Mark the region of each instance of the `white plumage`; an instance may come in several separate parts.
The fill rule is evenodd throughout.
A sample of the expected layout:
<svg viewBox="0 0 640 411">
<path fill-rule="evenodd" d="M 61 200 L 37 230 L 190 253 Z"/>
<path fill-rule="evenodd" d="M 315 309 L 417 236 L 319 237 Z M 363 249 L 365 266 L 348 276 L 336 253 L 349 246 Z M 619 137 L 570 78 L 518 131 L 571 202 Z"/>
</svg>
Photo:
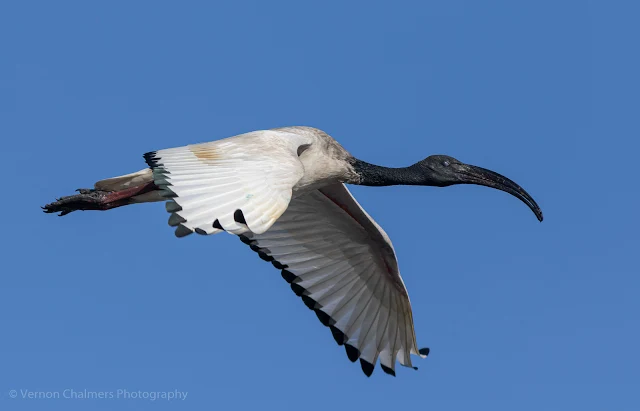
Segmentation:
<svg viewBox="0 0 640 411">
<path fill-rule="evenodd" d="M 291 285 L 294 292 L 302 298 L 309 308 L 315 310 L 323 324 L 330 327 L 336 341 L 340 344 L 346 343 L 348 356 L 353 360 L 360 358 L 368 374 L 379 357 L 384 370 L 394 374 L 395 360 L 406 366 L 411 366 L 410 354 L 420 355 L 416 343 L 409 297 L 399 273 L 394 251 L 388 236 L 361 208 L 343 184 L 333 184 L 294 199 L 285 212 L 268 231 L 262 234 L 247 233 L 243 239 L 266 260 L 274 259 L 274 265 L 283 270 L 283 276 Z"/>
<path fill-rule="evenodd" d="M 349 357 L 353 360 L 360 358 L 366 373 L 370 374 L 378 358 L 386 372 L 394 374 L 396 360 L 403 365 L 412 366 L 410 354 L 420 355 L 416 343 L 409 297 L 399 273 L 394 251 L 388 236 L 363 210 L 342 183 L 359 178 L 347 160 L 351 155 L 321 130 L 304 127 L 291 127 L 281 129 L 252 132 L 212 142 L 156 151 L 145 156 L 153 171 L 154 182 L 171 198 L 166 209 L 172 213 L 169 223 L 176 227 L 176 235 L 180 237 L 191 233 L 214 234 L 223 231 L 238 235 L 265 259 L 274 263 L 294 290 L 331 330 L 337 342 L 346 345 Z"/>
<path fill-rule="evenodd" d="M 513 181 L 492 171 L 462 163 L 452 157 L 439 155 L 431 156 L 409 167 L 393 169 L 370 164 L 354 158 L 332 138 L 320 130 L 308 127 L 287 127 L 279 129 L 256 131 L 212 142 L 150 152 L 144 156 L 150 168 L 127 175 L 99 181 L 93 190 L 80 190 L 80 194 L 63 198 L 44 207 L 46 212 L 59 212 L 64 215 L 76 210 L 103 210 L 135 203 L 167 200 L 166 207 L 171 214 L 169 222 L 178 237 L 196 233 L 206 235 L 225 231 L 236 235 L 263 259 L 272 263 L 281 273 L 292 289 L 331 331 L 337 343 L 345 346 L 350 361 L 360 360 L 363 371 L 370 376 L 378 359 L 385 373 L 395 375 L 395 362 L 412 368 L 411 355 L 426 356 L 430 350 L 417 347 L 409 296 L 399 272 L 394 249 L 388 236 L 353 198 L 344 183 L 376 186 L 401 184 L 437 186 L 442 187 L 455 184 L 479 184 L 505 191 L 525 202 L 542 222 L 542 213 L 532 197 Z"/>
</svg>

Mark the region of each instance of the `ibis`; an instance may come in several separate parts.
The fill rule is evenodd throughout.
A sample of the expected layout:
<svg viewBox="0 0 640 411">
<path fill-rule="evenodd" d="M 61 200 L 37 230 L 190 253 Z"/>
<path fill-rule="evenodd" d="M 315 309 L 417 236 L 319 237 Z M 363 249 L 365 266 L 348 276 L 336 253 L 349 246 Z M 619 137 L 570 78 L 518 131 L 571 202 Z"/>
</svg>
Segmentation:
<svg viewBox="0 0 640 411">
<path fill-rule="evenodd" d="M 375 165 L 355 158 L 328 134 L 316 128 L 296 126 L 256 131 L 210 142 L 154 151 L 143 155 L 149 167 L 134 173 L 99 181 L 90 189 L 79 189 L 77 194 L 60 198 L 43 207 L 45 212 L 65 215 L 77 210 L 105 210 L 137 203 L 164 201 L 177 237 L 193 234 L 210 235 L 225 231 L 238 237 L 264 260 L 272 264 L 309 309 L 313 310 L 322 324 L 329 328 L 335 341 L 344 348 L 351 362 L 359 361 L 364 374 L 370 377 L 378 361 L 384 373 L 395 375 L 396 363 L 413 368 L 411 355 L 427 357 L 429 348 L 417 348 L 411 305 L 390 238 L 351 195 L 345 184 L 370 186 L 409 185 L 443 187 L 460 184 L 474 184 L 501 190 L 518 198 L 531 209 L 540 222 L 543 218 L 541 209 L 526 191 L 510 179 L 487 169 L 467 164 L 447 155 L 432 155 L 408 167 L 392 168 Z"/>
</svg>

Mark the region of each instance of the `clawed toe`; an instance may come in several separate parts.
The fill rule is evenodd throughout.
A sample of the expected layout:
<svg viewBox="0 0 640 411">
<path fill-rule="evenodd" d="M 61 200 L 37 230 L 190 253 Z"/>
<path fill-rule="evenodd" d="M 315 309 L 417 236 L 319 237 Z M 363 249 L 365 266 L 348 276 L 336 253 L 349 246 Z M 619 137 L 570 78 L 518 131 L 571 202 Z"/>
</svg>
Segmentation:
<svg viewBox="0 0 640 411">
<path fill-rule="evenodd" d="M 78 210 L 106 210 L 126 205 L 131 203 L 131 198 L 137 195 L 143 194 L 158 189 L 152 181 L 147 183 L 132 187 L 116 191 L 109 191 L 97 189 L 77 189 L 78 194 L 62 197 L 51 203 L 44 206 L 42 210 L 46 213 L 61 213 L 58 215 L 63 216 Z"/>
<path fill-rule="evenodd" d="M 46 205 L 42 208 L 45 213 L 59 213 L 58 216 L 63 216 L 77 210 L 88 209 L 98 209 L 100 205 L 99 195 L 90 190 L 81 189 L 80 194 L 57 198 L 55 202 Z"/>
<path fill-rule="evenodd" d="M 127 192 L 109 192 L 92 189 L 76 189 L 79 194 L 58 198 L 53 202 L 42 207 L 45 213 L 59 213 L 58 216 L 64 216 L 74 211 L 83 210 L 106 210 L 128 204 L 128 200 L 131 195 Z"/>
</svg>

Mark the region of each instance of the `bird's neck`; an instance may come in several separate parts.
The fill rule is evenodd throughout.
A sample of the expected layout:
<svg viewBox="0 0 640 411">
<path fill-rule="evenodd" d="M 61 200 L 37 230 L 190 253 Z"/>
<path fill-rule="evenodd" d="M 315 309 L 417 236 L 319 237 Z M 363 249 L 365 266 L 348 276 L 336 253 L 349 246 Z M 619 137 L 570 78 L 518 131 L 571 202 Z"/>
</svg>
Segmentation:
<svg viewBox="0 0 640 411">
<path fill-rule="evenodd" d="M 354 170 L 360 178 L 359 185 L 372 186 L 407 185 L 426 185 L 424 175 L 413 166 L 397 168 L 392 168 L 375 165 L 354 158 L 352 162 Z"/>
</svg>

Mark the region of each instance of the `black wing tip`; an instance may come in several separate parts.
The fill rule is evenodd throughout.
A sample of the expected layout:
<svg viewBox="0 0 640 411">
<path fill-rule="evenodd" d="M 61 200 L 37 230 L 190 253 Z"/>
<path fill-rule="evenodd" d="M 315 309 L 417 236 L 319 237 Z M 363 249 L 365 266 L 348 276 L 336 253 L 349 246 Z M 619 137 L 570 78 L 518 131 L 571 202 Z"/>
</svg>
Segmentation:
<svg viewBox="0 0 640 411">
<path fill-rule="evenodd" d="M 336 327 L 332 325 L 329 327 L 335 340 L 338 345 L 343 345 L 348 339 L 344 333 Z"/>
<path fill-rule="evenodd" d="M 176 228 L 175 232 L 175 236 L 179 238 L 180 238 L 184 237 L 193 233 L 194 231 L 181 224 Z"/>
<path fill-rule="evenodd" d="M 272 265 L 277 269 L 281 270 L 285 270 L 287 267 L 288 269 L 288 265 L 284 264 L 282 264 L 276 260 L 272 260 L 274 261 L 271 261 Z"/>
<path fill-rule="evenodd" d="M 240 224 L 248 225 L 241 209 L 237 209 L 234 213 L 233 218 L 234 216 L 234 221 Z"/>
<path fill-rule="evenodd" d="M 367 377 L 369 377 L 372 375 L 374 368 L 374 364 L 360 358 L 360 362 L 362 370 Z"/>
<path fill-rule="evenodd" d="M 182 211 L 183 209 L 178 203 L 172 200 L 170 200 L 165 203 L 165 207 L 166 211 L 170 213 Z"/>
<path fill-rule="evenodd" d="M 159 166 L 158 160 L 156 155 L 157 153 L 156 151 L 153 151 L 143 154 L 143 159 L 144 157 L 145 161 L 150 168 L 153 169 Z"/>
<path fill-rule="evenodd" d="M 310 297 L 306 295 L 302 295 L 301 297 L 303 301 L 308 308 L 312 310 L 315 310 L 319 306 L 315 300 Z"/>
<path fill-rule="evenodd" d="M 175 198 L 179 196 L 172 190 L 166 186 L 162 186 L 162 190 L 160 195 L 165 198 L 166 198 L 170 199 Z"/>
<path fill-rule="evenodd" d="M 299 277 L 284 268 L 283 268 L 281 272 L 281 275 L 285 281 L 286 281 L 291 284 L 292 283 Z M 275 260 L 271 261 L 276 268 L 277 268 L 276 264 L 283 266 Z"/>
<path fill-rule="evenodd" d="M 172 227 L 176 227 L 187 221 L 187 220 L 176 213 L 172 213 L 168 220 L 168 225 Z"/>
<path fill-rule="evenodd" d="M 335 324 L 335 322 L 331 317 L 330 315 L 321 310 L 317 308 L 314 310 L 317 316 L 320 321 L 324 326 L 328 327 Z"/>
<path fill-rule="evenodd" d="M 289 283 L 292 290 L 297 296 L 299 296 L 307 307 L 315 312 L 320 322 L 324 325 L 330 328 L 333 337 L 338 345 L 344 345 L 347 356 L 351 362 L 356 362 L 359 358 L 361 353 L 358 349 L 351 345 L 345 342 L 349 340 L 345 333 L 335 327 L 335 320 L 328 314 L 321 310 L 322 306 L 312 298 L 305 294 L 307 290 L 302 286 L 296 282 L 299 277 L 287 269 L 288 265 L 281 263 L 271 256 L 269 249 L 259 247 L 257 242 L 244 235 L 239 235 L 240 240 L 246 244 L 264 260 L 272 263 L 275 268 L 281 270 L 281 275 L 285 281 Z M 375 365 L 361 359 L 361 366 L 364 372 L 368 377 L 372 375 Z M 385 372 L 395 376 L 395 372 L 386 366 Z M 217 219 L 213 224 L 213 228 L 221 228 Z"/>
<path fill-rule="evenodd" d="M 395 377 L 396 375 L 394 370 L 393 369 L 382 364 L 380 364 L 382 369 L 385 373 Z"/>
<path fill-rule="evenodd" d="M 430 352 L 430 348 L 426 347 L 424 348 L 419 349 L 419 352 L 421 355 L 428 356 Z"/>
<path fill-rule="evenodd" d="M 239 239 L 245 244 L 250 245 L 252 244 L 252 240 L 246 236 L 242 234 L 241 234 L 237 236 L 239 237 Z"/>
<path fill-rule="evenodd" d="M 291 283 L 291 288 L 296 295 L 301 297 L 306 290 L 303 287 L 296 283 Z"/>
<path fill-rule="evenodd" d="M 344 343 L 344 347 L 348 357 L 351 362 L 356 362 L 360 356 L 360 351 L 352 345 Z"/>
</svg>

